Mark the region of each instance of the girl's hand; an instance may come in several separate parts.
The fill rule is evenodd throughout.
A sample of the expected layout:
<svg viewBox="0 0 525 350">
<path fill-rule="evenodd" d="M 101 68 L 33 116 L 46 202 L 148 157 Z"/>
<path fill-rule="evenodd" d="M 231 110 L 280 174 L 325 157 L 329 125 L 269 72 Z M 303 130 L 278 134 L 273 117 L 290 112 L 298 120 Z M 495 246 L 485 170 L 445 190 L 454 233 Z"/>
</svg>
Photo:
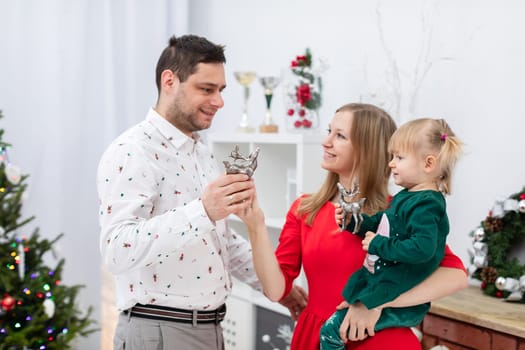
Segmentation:
<svg viewBox="0 0 525 350">
<path fill-rule="evenodd" d="M 362 241 L 362 245 L 363 249 L 364 250 L 368 252 L 369 246 L 371 242 L 375 237 L 377 234 L 373 232 L 369 231 L 368 231 Z"/>
</svg>

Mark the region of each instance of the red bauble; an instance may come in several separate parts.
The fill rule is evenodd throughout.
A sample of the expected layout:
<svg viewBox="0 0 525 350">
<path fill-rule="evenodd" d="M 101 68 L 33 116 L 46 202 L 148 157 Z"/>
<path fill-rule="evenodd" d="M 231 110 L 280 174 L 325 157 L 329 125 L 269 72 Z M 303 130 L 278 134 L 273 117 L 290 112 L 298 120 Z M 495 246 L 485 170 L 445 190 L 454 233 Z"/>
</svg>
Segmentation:
<svg viewBox="0 0 525 350">
<path fill-rule="evenodd" d="M 6 294 L 3 299 L 2 298 L 1 305 L 2 309 L 6 311 L 10 311 L 14 308 L 15 304 L 15 299 L 11 296 Z"/>
<path fill-rule="evenodd" d="M 287 113 L 289 116 L 293 116 L 295 112 L 294 109 L 288 109 Z"/>
<path fill-rule="evenodd" d="M 496 297 L 498 298 L 502 298 L 503 297 L 503 293 L 501 291 L 497 291 L 496 293 Z"/>
<path fill-rule="evenodd" d="M 300 120 L 296 120 L 294 123 L 294 127 L 296 128 L 300 128 L 302 126 L 302 122 Z"/>
<path fill-rule="evenodd" d="M 300 117 L 304 117 L 306 113 L 304 109 L 300 109 L 298 113 Z"/>
<path fill-rule="evenodd" d="M 304 106 L 311 98 L 311 92 L 309 84 L 303 83 L 296 88 L 296 99 L 298 103 L 302 106 Z"/>
<path fill-rule="evenodd" d="M 482 282 L 480 287 L 481 289 L 485 289 L 487 285 L 486 286 L 486 282 Z"/>
<path fill-rule="evenodd" d="M 306 119 L 305 118 L 302 122 L 302 125 L 306 128 L 310 128 L 312 126 L 312 122 L 310 120 Z"/>
</svg>

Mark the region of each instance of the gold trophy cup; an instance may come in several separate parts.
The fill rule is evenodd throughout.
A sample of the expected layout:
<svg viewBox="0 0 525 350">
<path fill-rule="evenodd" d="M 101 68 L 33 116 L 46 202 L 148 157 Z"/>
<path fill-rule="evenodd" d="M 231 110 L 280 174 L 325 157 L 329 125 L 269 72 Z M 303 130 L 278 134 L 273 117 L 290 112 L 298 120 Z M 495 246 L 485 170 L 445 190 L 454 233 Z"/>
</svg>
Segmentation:
<svg viewBox="0 0 525 350">
<path fill-rule="evenodd" d="M 259 81 L 263 87 L 266 101 L 266 112 L 263 124 L 260 125 L 259 130 L 262 133 L 274 133 L 278 132 L 278 125 L 275 124 L 271 113 L 271 103 L 273 95 L 273 91 L 279 83 L 280 79 L 274 76 L 267 76 L 265 77 L 260 77 Z"/>
<path fill-rule="evenodd" d="M 241 132 L 250 133 L 256 131 L 250 124 L 248 116 L 248 101 L 250 93 L 250 84 L 254 81 L 256 77 L 256 73 L 252 71 L 238 71 L 233 73 L 236 79 L 244 88 L 244 103 L 242 116 L 238 127 L 236 131 Z"/>
</svg>

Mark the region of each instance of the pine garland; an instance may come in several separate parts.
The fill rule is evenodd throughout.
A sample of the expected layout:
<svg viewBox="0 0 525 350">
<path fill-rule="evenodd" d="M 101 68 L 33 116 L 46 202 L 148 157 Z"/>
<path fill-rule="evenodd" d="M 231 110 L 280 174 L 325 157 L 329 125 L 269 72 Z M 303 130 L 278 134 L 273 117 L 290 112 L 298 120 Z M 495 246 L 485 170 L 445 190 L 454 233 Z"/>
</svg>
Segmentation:
<svg viewBox="0 0 525 350">
<path fill-rule="evenodd" d="M 499 290 L 496 286 L 495 282 L 497 277 L 512 278 L 519 280 L 525 273 L 525 264 L 523 264 L 516 258 L 509 259 L 509 255 L 513 248 L 520 244 L 525 238 L 525 211 L 522 207 L 518 207 L 518 209 L 505 211 L 503 217 L 499 218 L 492 217 L 492 211 L 481 224 L 484 231 L 484 237 L 482 242 L 487 244 L 488 250 L 487 258 L 488 262 L 486 267 L 478 268 L 472 276 L 482 281 L 481 288 L 485 294 L 500 298 L 506 298 L 511 294 L 509 291 Z M 510 196 L 509 199 L 513 200 L 521 204 L 525 204 L 525 186 L 521 191 Z M 525 293 L 523 293 L 521 302 L 525 302 Z"/>
</svg>

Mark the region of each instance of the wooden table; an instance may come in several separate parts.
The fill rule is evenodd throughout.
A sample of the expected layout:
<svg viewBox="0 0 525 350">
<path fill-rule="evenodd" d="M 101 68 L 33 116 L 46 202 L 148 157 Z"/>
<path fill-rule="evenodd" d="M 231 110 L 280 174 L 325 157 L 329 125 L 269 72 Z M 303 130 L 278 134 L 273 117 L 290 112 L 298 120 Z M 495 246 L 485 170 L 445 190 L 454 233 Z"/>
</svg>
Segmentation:
<svg viewBox="0 0 525 350">
<path fill-rule="evenodd" d="M 431 310 L 424 320 L 421 328 L 424 335 L 423 342 L 423 348 L 428 349 L 436 345 L 444 345 L 453 350 L 464 350 L 468 349 L 483 350 L 525 350 L 525 304 L 510 302 L 484 295 L 478 287 L 470 286 L 464 290 L 455 294 L 432 303 Z"/>
</svg>

